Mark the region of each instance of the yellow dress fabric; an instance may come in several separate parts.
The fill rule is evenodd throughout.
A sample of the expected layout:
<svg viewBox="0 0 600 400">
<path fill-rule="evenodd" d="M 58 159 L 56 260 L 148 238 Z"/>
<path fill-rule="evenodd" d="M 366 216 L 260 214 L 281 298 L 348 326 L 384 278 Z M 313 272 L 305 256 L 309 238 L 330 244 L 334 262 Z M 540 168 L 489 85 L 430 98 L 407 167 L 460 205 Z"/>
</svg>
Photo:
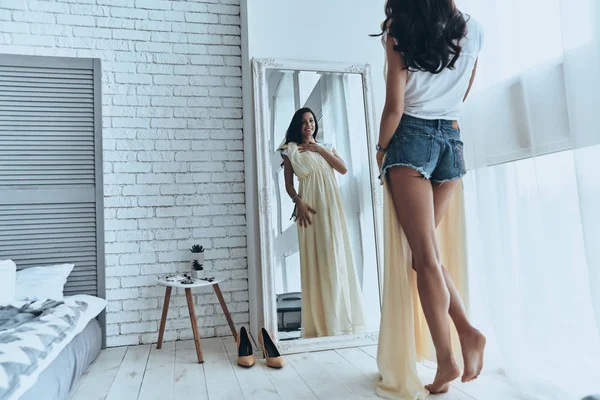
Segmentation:
<svg viewBox="0 0 600 400">
<path fill-rule="evenodd" d="M 388 186 L 384 190 L 384 278 L 382 311 L 377 358 L 379 373 L 376 386 L 376 392 L 379 396 L 389 399 L 414 400 L 424 399 L 428 394 L 417 372 L 417 363 L 424 360 L 435 361 L 435 352 L 427 324 L 421 308 L 416 282 L 416 274 L 412 268 L 410 248 L 397 218 Z M 467 303 L 467 283 L 465 221 L 463 202 L 463 188 L 461 183 L 456 189 L 447 211 L 437 230 L 442 257 L 442 263 L 448 270 L 465 304 Z M 458 363 L 462 362 L 460 355 L 458 337 L 453 329 L 453 346 Z"/>
<path fill-rule="evenodd" d="M 424 400 L 428 393 L 417 372 L 417 363 L 426 360 L 435 362 L 435 352 L 426 320 L 422 311 L 416 281 L 416 274 L 411 265 L 411 252 L 406 238 L 398 221 L 387 182 L 384 186 L 384 274 L 382 308 L 377 357 L 379 373 L 376 384 L 376 392 L 378 396 L 389 399 L 402 400 Z M 461 182 L 457 187 L 446 212 L 437 229 L 437 233 L 443 264 L 449 272 L 466 307 L 468 307 L 468 277 L 466 251 L 466 237 L 463 186 Z M 457 362 L 462 365 L 462 360 L 458 336 L 452 324 L 452 343 Z M 384 78 L 387 73 L 387 62 L 384 68 Z"/>
<path fill-rule="evenodd" d="M 296 143 L 290 143 L 282 148 L 290 160 L 294 171 L 299 181 L 299 196 L 317 212 L 311 218 L 313 223 L 306 228 L 298 226 L 298 231 L 301 273 L 302 307 L 302 321 L 303 329 L 302 336 L 307 338 L 355 333 L 364 329 L 363 302 L 361 290 L 353 261 L 342 201 L 334 170 L 328 162 L 317 152 L 299 152 Z M 326 151 L 332 151 L 325 146 Z"/>
</svg>

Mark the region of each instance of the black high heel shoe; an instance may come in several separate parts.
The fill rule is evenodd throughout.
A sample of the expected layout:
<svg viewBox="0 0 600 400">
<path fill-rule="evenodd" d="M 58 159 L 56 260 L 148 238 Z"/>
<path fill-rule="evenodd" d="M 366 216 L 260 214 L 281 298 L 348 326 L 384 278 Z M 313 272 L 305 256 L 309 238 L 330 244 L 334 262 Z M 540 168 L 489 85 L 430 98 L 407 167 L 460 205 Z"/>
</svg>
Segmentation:
<svg viewBox="0 0 600 400">
<path fill-rule="evenodd" d="M 272 339 L 266 329 L 262 327 L 259 337 L 259 341 L 268 367 L 275 368 L 279 369 L 283 367 L 284 361 Z"/>
<path fill-rule="evenodd" d="M 237 360 L 238 365 L 245 368 L 251 368 L 255 363 L 255 357 L 253 353 L 252 345 L 249 338 L 246 328 L 242 327 L 238 335 L 237 340 L 238 357 Z"/>
</svg>

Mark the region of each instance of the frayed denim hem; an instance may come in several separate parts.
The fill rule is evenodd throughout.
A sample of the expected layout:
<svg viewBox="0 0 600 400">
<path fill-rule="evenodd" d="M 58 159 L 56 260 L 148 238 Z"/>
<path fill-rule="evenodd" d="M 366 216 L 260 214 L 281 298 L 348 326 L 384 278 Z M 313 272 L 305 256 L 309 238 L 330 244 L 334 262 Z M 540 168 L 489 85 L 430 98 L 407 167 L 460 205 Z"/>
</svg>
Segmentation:
<svg viewBox="0 0 600 400">
<path fill-rule="evenodd" d="M 443 180 L 439 180 L 431 179 L 432 182 L 440 185 L 444 183 L 454 181 L 462 178 L 466 175 L 466 171 L 465 173 L 461 173 L 459 176 L 452 178 Z"/>
<path fill-rule="evenodd" d="M 426 172 L 422 167 L 418 167 L 408 163 L 395 163 L 386 166 L 383 168 L 379 177 L 380 181 L 385 176 L 387 180 L 387 173 L 390 168 L 395 167 L 406 167 L 414 170 L 420 173 L 423 177 L 425 179 L 429 180 L 431 176 L 431 175 Z"/>
</svg>

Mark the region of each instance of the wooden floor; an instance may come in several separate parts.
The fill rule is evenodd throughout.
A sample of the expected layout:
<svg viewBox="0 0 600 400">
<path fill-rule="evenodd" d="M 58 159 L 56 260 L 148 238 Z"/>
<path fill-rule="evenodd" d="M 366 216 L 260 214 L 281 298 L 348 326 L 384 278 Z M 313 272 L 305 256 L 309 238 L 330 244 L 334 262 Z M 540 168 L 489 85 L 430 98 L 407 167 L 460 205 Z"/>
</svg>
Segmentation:
<svg viewBox="0 0 600 400">
<path fill-rule="evenodd" d="M 260 358 L 250 370 L 237 367 L 235 343 L 232 338 L 211 338 L 202 340 L 205 363 L 197 364 L 193 341 L 166 342 L 161 350 L 157 350 L 155 345 L 150 345 L 110 348 L 103 351 L 82 378 L 71 396 L 71 400 L 163 400 L 280 399 L 284 400 L 301 399 L 379 399 L 374 393 L 375 379 L 377 372 L 375 346 L 308 353 L 284 356 L 288 364 L 280 370 L 268 369 Z M 516 393 L 512 393 L 509 385 L 497 377 L 481 375 L 478 381 L 467 384 L 455 383 L 449 393 L 430 397 L 437 400 L 508 400 L 520 398 Z M 435 370 L 420 366 L 420 373 L 424 382 L 430 382 L 434 375 Z"/>
</svg>

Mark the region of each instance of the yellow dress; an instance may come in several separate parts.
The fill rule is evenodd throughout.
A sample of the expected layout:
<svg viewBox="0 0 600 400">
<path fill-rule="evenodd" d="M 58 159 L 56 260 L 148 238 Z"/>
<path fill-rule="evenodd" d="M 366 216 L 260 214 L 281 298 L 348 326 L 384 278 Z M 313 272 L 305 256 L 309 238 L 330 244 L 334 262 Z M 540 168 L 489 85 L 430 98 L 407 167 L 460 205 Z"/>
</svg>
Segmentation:
<svg viewBox="0 0 600 400">
<path fill-rule="evenodd" d="M 411 265 L 411 251 L 405 235 L 397 219 L 390 192 L 386 184 L 384 191 L 384 279 L 382 313 L 379 337 L 377 360 L 379 371 L 376 387 L 376 394 L 387 399 L 418 400 L 424 399 L 428 394 L 417 372 L 417 362 L 425 360 L 435 361 L 435 352 L 426 321 L 422 311 L 416 281 L 416 274 Z M 463 186 L 459 183 L 451 200 L 446 213 L 437 229 L 443 265 L 447 268 L 465 304 L 467 304 L 467 279 L 465 218 L 463 199 Z M 462 362 L 458 338 L 452 324 L 453 346 L 458 363 Z"/>
<path fill-rule="evenodd" d="M 341 197 L 334 170 L 328 162 L 319 154 L 315 152 L 299 153 L 297 144 L 291 143 L 282 148 L 284 154 L 288 156 L 299 182 L 299 194 L 306 203 L 317 212 L 311 216 L 312 224 L 306 228 L 298 226 L 298 231 L 301 273 L 302 307 L 301 315 L 303 328 L 302 337 L 306 338 L 348 334 L 359 332 L 364 328 L 363 305 L 362 294 L 352 257 L 351 244 L 349 240 Z M 328 151 L 332 151 L 332 146 L 322 145 Z"/>
</svg>

